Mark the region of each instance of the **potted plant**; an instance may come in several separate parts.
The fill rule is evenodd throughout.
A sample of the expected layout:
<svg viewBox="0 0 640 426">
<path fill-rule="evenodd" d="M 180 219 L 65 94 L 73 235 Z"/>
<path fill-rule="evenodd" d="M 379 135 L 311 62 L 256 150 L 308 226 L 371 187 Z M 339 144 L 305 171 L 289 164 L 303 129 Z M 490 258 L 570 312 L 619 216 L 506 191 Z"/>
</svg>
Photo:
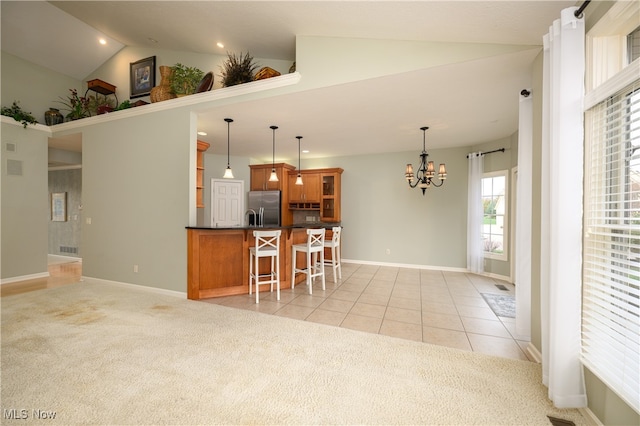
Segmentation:
<svg viewBox="0 0 640 426">
<path fill-rule="evenodd" d="M 253 63 L 253 58 L 247 51 L 246 55 L 240 54 L 236 56 L 235 54 L 227 53 L 228 58 L 221 67 L 222 86 L 227 87 L 239 84 L 250 82 L 254 80 L 254 73 L 258 65 Z"/>
<path fill-rule="evenodd" d="M 95 96 L 91 94 L 88 98 L 88 109 L 91 115 L 98 115 L 114 111 L 115 106 L 115 100 L 106 96 L 106 95 L 97 94 Z"/>
<path fill-rule="evenodd" d="M 69 113 L 65 116 L 70 120 L 75 120 L 86 117 L 90 115 L 89 106 L 89 99 L 87 98 L 78 96 L 77 89 L 69 89 L 70 95 L 66 99 L 61 97 L 60 96 L 61 101 L 54 101 L 62 104 Z"/>
<path fill-rule="evenodd" d="M 2 107 L 0 111 L 1 115 L 9 116 L 22 123 L 24 128 L 26 128 L 28 124 L 35 124 L 38 122 L 33 115 L 29 112 L 23 111 L 19 105 L 18 106 L 19 101 L 14 101 L 11 107 Z"/>
<path fill-rule="evenodd" d="M 133 106 L 130 101 L 131 100 L 125 100 L 116 107 L 115 110 L 118 111 L 126 109 L 132 108 Z"/>
<path fill-rule="evenodd" d="M 198 86 L 204 75 L 204 72 L 196 67 L 188 67 L 180 63 L 177 63 L 172 67 L 173 73 L 171 77 L 171 91 L 179 97 L 195 93 Z"/>
</svg>

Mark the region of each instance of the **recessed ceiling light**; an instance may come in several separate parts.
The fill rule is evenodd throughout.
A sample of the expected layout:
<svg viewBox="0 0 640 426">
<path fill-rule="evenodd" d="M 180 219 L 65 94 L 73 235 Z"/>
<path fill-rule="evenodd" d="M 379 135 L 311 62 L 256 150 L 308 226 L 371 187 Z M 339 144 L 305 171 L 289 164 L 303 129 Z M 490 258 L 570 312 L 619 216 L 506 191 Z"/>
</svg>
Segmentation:
<svg viewBox="0 0 640 426">
<path fill-rule="evenodd" d="M 104 38 L 100 38 L 99 41 L 100 44 L 102 45 L 106 45 L 107 43 L 105 39 Z"/>
<path fill-rule="evenodd" d="M 311 152 L 308 150 L 302 150 L 302 153 L 306 153 L 304 154 Z"/>
<path fill-rule="evenodd" d="M 216 45 L 220 48 L 224 48 L 224 44 L 220 42 L 216 43 Z"/>
<path fill-rule="evenodd" d="M 202 131 L 198 131 L 197 134 L 201 136 L 206 136 L 207 134 L 206 132 Z"/>
</svg>

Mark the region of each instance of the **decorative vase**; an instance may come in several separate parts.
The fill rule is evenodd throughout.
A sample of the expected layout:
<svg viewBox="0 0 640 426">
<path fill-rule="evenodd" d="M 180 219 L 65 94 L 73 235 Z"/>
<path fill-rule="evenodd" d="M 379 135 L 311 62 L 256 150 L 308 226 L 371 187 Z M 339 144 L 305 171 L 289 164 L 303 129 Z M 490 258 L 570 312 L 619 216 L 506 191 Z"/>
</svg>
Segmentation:
<svg viewBox="0 0 640 426">
<path fill-rule="evenodd" d="M 171 76 L 173 72 L 172 68 L 168 66 L 161 66 L 159 67 L 161 79 L 159 85 L 151 89 L 150 96 L 151 102 L 158 102 L 166 100 L 175 98 L 177 96 L 171 92 Z"/>
<path fill-rule="evenodd" d="M 64 122 L 64 116 L 60 113 L 58 109 L 54 108 L 50 108 L 49 110 L 44 113 L 45 119 L 45 123 L 49 126 L 59 124 Z"/>
</svg>

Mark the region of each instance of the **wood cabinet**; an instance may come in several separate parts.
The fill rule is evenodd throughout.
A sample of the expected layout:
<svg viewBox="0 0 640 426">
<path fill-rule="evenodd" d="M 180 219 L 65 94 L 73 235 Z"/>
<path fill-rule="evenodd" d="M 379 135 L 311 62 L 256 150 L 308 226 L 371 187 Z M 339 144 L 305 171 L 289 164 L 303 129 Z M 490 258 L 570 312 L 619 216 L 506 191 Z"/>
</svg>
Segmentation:
<svg viewBox="0 0 640 426">
<path fill-rule="evenodd" d="M 302 203 L 319 204 L 320 200 L 320 173 L 313 171 L 302 171 L 301 174 L 303 182 L 303 185 L 296 185 L 295 182 L 297 178 L 298 171 L 289 172 L 289 203 Z"/>
<path fill-rule="evenodd" d="M 196 204 L 197 208 L 204 208 L 204 152 L 209 148 L 210 144 L 206 142 L 202 141 L 197 141 L 196 171 Z"/>
<path fill-rule="evenodd" d="M 324 222 L 341 222 L 341 179 L 342 169 L 332 169 L 324 171 L 321 175 L 322 195 L 320 213 L 320 219 Z"/>
<path fill-rule="evenodd" d="M 341 222 L 341 175 L 344 169 L 336 168 L 328 168 L 326 169 L 314 169 L 301 171 L 303 186 L 295 185 L 297 175 L 297 171 L 290 171 L 288 182 L 288 204 L 289 210 L 312 210 L 320 212 L 320 220 L 324 222 Z"/>
<path fill-rule="evenodd" d="M 275 166 L 276 173 L 279 180 L 275 182 L 269 181 L 272 169 L 275 165 L 270 164 L 250 165 L 251 172 L 250 179 L 250 190 L 255 191 L 278 190 L 283 190 L 285 185 L 285 181 L 287 178 L 287 171 L 296 169 L 295 167 L 284 163 L 276 163 Z"/>
<path fill-rule="evenodd" d="M 284 226 L 291 225 L 293 220 L 292 212 L 288 208 L 288 194 L 289 186 L 287 178 L 289 171 L 296 170 L 294 166 L 284 163 L 276 163 L 275 166 L 279 181 L 275 182 L 269 182 L 269 178 L 274 165 L 270 164 L 250 165 L 250 191 L 281 190 L 281 224 Z"/>
<path fill-rule="evenodd" d="M 223 228 L 189 228 L 187 230 L 187 297 L 192 300 L 241 294 L 248 294 L 249 266 L 250 258 L 248 249 L 256 244 L 253 235 L 253 228 L 241 228 L 237 229 Z M 280 252 L 280 283 L 281 289 L 291 288 L 291 282 L 304 284 L 305 275 L 292 276 L 292 244 L 301 244 L 307 241 L 306 228 L 263 228 L 267 229 L 281 229 Z M 297 265 L 302 268 L 306 266 L 306 259 L 302 254 L 297 257 Z M 268 270 L 268 266 L 264 264 L 259 270 Z M 268 291 L 269 286 L 262 286 L 262 291 Z M 269 259 L 260 259 L 266 263 Z"/>
</svg>

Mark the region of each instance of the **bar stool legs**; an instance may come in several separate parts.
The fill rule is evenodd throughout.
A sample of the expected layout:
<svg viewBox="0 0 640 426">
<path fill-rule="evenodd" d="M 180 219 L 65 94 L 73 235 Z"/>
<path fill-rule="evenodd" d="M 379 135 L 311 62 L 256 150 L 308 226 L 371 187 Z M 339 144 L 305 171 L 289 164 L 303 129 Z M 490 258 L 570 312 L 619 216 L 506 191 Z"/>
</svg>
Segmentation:
<svg viewBox="0 0 640 426">
<path fill-rule="evenodd" d="M 255 238 L 255 246 L 250 248 L 250 253 L 249 290 L 249 294 L 252 295 L 252 287 L 255 283 L 256 303 L 259 303 L 259 285 L 270 284 L 270 291 L 273 292 L 273 285 L 276 284 L 277 300 L 280 300 L 280 263 L 279 259 L 281 230 L 275 231 L 254 231 L 253 234 Z M 270 272 L 261 274 L 259 272 L 259 260 L 264 257 L 270 257 Z M 255 274 L 254 271 L 254 261 L 255 263 Z"/>
<path fill-rule="evenodd" d="M 326 289 L 324 266 L 325 261 L 324 256 L 324 244 L 325 228 L 320 229 L 307 229 L 307 242 L 304 244 L 294 244 L 292 247 L 292 261 L 291 288 L 293 289 L 295 285 L 295 281 L 296 273 L 302 273 L 306 275 L 306 283 L 309 289 L 309 294 L 312 294 L 312 283 L 314 278 L 321 277 L 322 281 L 322 290 Z M 297 267 L 297 256 L 298 252 L 304 252 L 306 255 L 306 268 L 301 268 Z M 320 259 L 318 260 L 318 255 Z"/>
</svg>

